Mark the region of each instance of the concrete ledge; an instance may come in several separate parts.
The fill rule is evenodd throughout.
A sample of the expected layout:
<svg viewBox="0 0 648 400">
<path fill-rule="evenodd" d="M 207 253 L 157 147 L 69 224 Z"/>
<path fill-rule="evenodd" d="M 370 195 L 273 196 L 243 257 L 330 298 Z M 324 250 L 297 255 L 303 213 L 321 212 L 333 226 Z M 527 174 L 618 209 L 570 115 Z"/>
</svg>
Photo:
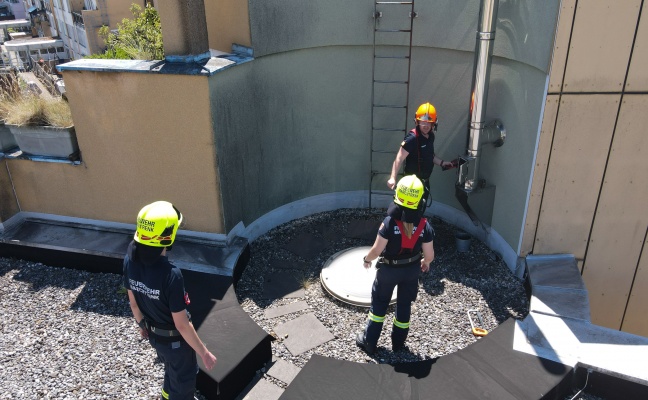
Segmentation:
<svg viewBox="0 0 648 400">
<path fill-rule="evenodd" d="M 303 199 L 284 205 L 262 216 L 246 227 L 242 222 L 234 227 L 230 233 L 239 236 L 244 237 L 252 241 L 274 228 L 289 221 L 317 213 L 344 208 L 364 208 L 369 207 L 369 196 L 367 191 L 350 191 L 324 194 Z M 489 227 L 483 228 L 475 226 L 465 212 L 439 202 L 433 202 L 431 206 L 426 209 L 425 215 L 431 217 L 435 216 L 469 233 L 486 244 L 492 250 L 499 254 L 512 272 L 520 277 L 523 271 L 519 271 L 517 263 L 518 259 L 517 254 L 498 232 Z M 385 192 L 385 194 L 373 194 L 372 199 L 372 208 L 386 208 L 393 199 L 393 193 Z"/>
<path fill-rule="evenodd" d="M 108 272 L 121 274 L 124 254 L 135 230 L 135 224 L 128 224 L 43 214 L 21 212 L 12 217 L 0 226 L 0 256 L 11 256 L 46 263 L 50 265 L 84 269 L 93 268 L 97 272 Z M 169 257 L 172 262 L 182 269 L 236 277 L 240 276 L 240 264 L 245 264 L 249 253 L 247 240 L 240 237 L 180 230 Z"/>
<path fill-rule="evenodd" d="M 210 53 L 206 53 L 205 59 L 191 62 L 180 62 L 183 60 L 191 60 L 187 58 L 176 59 L 172 57 L 171 61 L 155 60 L 120 60 L 98 59 L 81 59 L 58 65 L 57 68 L 60 72 L 69 71 L 112 72 L 115 73 L 123 72 L 138 73 L 150 73 L 184 75 L 194 75 L 211 76 L 217 73 L 242 63 L 251 61 L 254 58 L 245 56 L 245 54 L 232 54 L 216 57 L 210 57 Z"/>
</svg>

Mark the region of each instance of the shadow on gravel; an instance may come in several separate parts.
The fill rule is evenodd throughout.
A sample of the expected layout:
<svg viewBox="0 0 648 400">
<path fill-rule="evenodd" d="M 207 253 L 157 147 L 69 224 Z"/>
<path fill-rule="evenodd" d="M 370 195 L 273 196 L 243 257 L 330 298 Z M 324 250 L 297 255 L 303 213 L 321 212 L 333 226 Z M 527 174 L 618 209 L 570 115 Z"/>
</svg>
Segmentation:
<svg viewBox="0 0 648 400">
<path fill-rule="evenodd" d="M 274 229 L 251 244 L 251 260 L 242 277 L 243 284 L 236 289 L 239 299 L 247 298 L 255 302 L 260 308 L 266 308 L 276 300 L 263 297 L 263 288 L 265 276 L 277 272 L 291 271 L 298 275 L 305 284 L 319 283 L 319 276 L 322 267 L 329 257 L 339 251 L 356 247 L 373 245 L 373 240 L 344 237 L 350 220 L 359 218 L 374 219 L 381 222 L 386 214 L 384 209 L 343 209 L 330 212 L 317 214 L 289 222 Z M 511 317 L 521 319 L 528 313 L 528 305 L 522 281 L 516 278 L 498 255 L 477 239 L 473 239 L 469 251 L 464 253 L 457 252 L 455 245 L 455 235 L 457 228 L 436 217 L 428 218 L 435 231 L 435 238 L 434 242 L 435 258 L 428 273 L 420 275 L 420 281 L 425 292 L 434 298 L 445 293 L 450 283 L 458 284 L 476 290 L 487 304 L 473 303 L 467 298 L 466 312 L 470 309 L 483 309 L 487 306 L 492 312 L 498 324 L 502 323 Z M 292 253 L 283 247 L 297 235 L 307 234 L 326 239 L 329 245 L 313 259 L 306 259 Z M 294 269 L 284 268 L 275 268 L 272 261 L 278 259 L 283 260 L 299 267 Z M 348 306 L 327 294 L 327 298 L 342 307 Z M 367 313 L 365 308 L 349 306 L 355 308 L 360 312 Z M 394 306 L 390 306 L 389 312 L 393 312 Z"/>
<path fill-rule="evenodd" d="M 127 295 L 122 286 L 122 276 L 114 274 L 105 274 L 100 278 L 95 272 L 89 276 L 85 286 L 70 306 L 71 309 L 78 311 L 88 312 L 119 317 L 132 317 Z M 116 297 L 115 293 L 120 293 Z"/>
<path fill-rule="evenodd" d="M 418 328 L 410 332 L 412 341 L 423 343 L 428 352 L 421 358 L 414 354 L 401 354 L 397 356 L 388 348 L 379 346 L 373 360 L 378 363 L 401 361 L 407 362 L 429 360 L 456 350 L 476 340 L 470 332 L 470 322 L 467 315 L 468 310 L 477 309 L 483 314 L 486 329 L 491 330 L 509 318 L 522 318 L 529 312 L 524 284 L 512 274 L 501 258 L 482 243 L 474 238 L 468 252 L 462 253 L 455 251 L 455 227 L 435 217 L 428 218 L 435 231 L 435 258 L 429 273 L 420 275 L 421 289 L 418 299 L 413 303 L 413 314 L 417 312 L 416 321 Z M 334 253 L 351 248 L 372 245 L 376 237 L 353 238 L 346 236 L 351 222 L 359 220 L 383 222 L 386 209 L 340 209 L 334 211 L 315 214 L 280 225 L 251 243 L 250 260 L 236 288 L 236 293 L 240 302 L 251 302 L 262 311 L 277 304 L 288 303 L 290 299 L 272 299 L 264 297 L 265 277 L 275 273 L 291 271 L 301 277 L 306 293 L 304 298 L 318 318 L 348 346 L 352 341 L 348 337 L 348 331 L 359 331 L 363 328 L 368 309 L 340 302 L 322 289 L 319 277 L 323 265 Z M 305 258 L 285 249 L 296 238 L 305 234 L 326 241 L 327 245 L 310 258 Z M 277 321 L 252 316 L 264 329 L 271 330 Z M 388 339 L 392 324 L 384 324 L 383 335 Z M 394 304 L 387 311 L 390 319 L 396 309 Z M 315 289 L 308 290 L 309 285 L 318 285 Z M 456 341 L 456 346 L 444 344 Z"/>
<path fill-rule="evenodd" d="M 86 278 L 84 273 L 80 272 L 74 275 L 61 268 L 51 267 L 45 267 L 51 270 L 51 274 L 43 275 L 42 270 L 43 264 L 16 259 L 2 259 L 2 266 L 0 271 L 3 275 L 12 270 L 17 270 L 13 278 L 14 280 L 23 282 L 29 285 L 29 290 L 35 291 L 39 291 L 49 287 L 55 287 L 64 289 L 73 290 L 79 287 L 85 283 Z"/>
<path fill-rule="evenodd" d="M 39 263 L 15 259 L 0 258 L 0 275 L 4 276 L 11 271 L 18 271 L 14 274 L 13 279 L 28 285 L 28 291 L 38 292 L 52 288 L 63 289 L 72 292 L 81 289 L 76 296 L 71 297 L 67 306 L 69 309 L 82 312 L 91 312 L 104 315 L 109 315 L 121 317 L 131 315 L 126 292 L 123 293 L 123 297 L 114 295 L 122 290 L 122 279 L 121 275 L 105 273 L 94 273 L 81 270 L 47 266 Z M 48 272 L 43 274 L 43 268 Z"/>
<path fill-rule="evenodd" d="M 434 216 L 430 221 L 435 231 L 435 259 L 431 266 L 429 273 L 421 275 L 421 280 L 424 290 L 433 297 L 439 295 L 444 292 L 445 282 L 453 282 L 475 290 L 480 293 L 499 324 L 511 317 L 519 319 L 527 315 L 528 311 L 528 304 L 523 282 L 514 276 L 498 254 L 478 240 L 473 238 L 468 252 L 458 252 L 455 245 L 455 234 L 459 229 Z M 468 302 L 465 309 L 483 309 L 483 304 L 472 304 Z"/>
</svg>

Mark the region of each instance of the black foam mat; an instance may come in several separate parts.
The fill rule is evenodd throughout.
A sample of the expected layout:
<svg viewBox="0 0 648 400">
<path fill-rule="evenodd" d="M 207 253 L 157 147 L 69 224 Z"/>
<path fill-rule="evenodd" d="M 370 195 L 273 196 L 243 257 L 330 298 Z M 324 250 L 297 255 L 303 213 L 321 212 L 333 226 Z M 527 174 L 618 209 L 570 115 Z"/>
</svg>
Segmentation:
<svg viewBox="0 0 648 400">
<path fill-rule="evenodd" d="M 312 400 L 337 399 L 352 399 L 356 400 L 371 399 L 394 399 L 411 398 L 410 381 L 407 375 L 396 373 L 393 368 L 384 368 L 391 366 L 382 365 L 358 363 L 330 358 L 314 354 L 287 388 L 279 399 Z"/>
<path fill-rule="evenodd" d="M 330 359 L 314 355 L 281 396 L 282 400 L 297 399 L 320 400 L 335 398 L 352 398 L 356 400 L 383 398 L 408 400 L 433 398 L 478 400 L 487 399 L 509 400 L 532 399 L 559 399 L 569 392 L 572 373 L 572 368 L 558 363 L 513 350 L 514 320 L 509 319 L 482 339 L 466 348 L 438 359 L 392 365 L 383 364 L 379 365 L 357 363 Z"/>
<path fill-rule="evenodd" d="M 204 321 L 198 331 L 200 338 L 217 358 L 217 363 L 213 370 L 207 371 L 201 368 L 197 383 L 197 389 L 208 399 L 233 399 L 241 392 L 254 377 L 257 371 L 272 358 L 271 343 L 272 337 L 261 328 L 238 305 L 213 311 Z"/>
<path fill-rule="evenodd" d="M 254 377 L 256 372 L 271 358 L 271 336 L 258 326 L 239 305 L 232 283 L 232 277 L 202 273 L 194 271 L 183 271 L 186 290 L 189 294 L 191 303 L 188 307 L 192 315 L 192 320 L 202 341 L 217 358 L 216 367 L 211 371 L 206 371 L 201 367 L 196 386 L 207 399 L 234 399 Z"/>
<path fill-rule="evenodd" d="M 227 308 L 238 304 L 238 302 L 235 291 L 232 285 L 233 277 L 205 273 L 188 270 L 183 270 L 182 272 L 185 283 L 185 289 L 189 296 L 191 304 L 187 307 L 192 315 L 192 321 L 195 327 L 199 328 L 206 317 L 212 312 L 221 309 Z"/>
</svg>

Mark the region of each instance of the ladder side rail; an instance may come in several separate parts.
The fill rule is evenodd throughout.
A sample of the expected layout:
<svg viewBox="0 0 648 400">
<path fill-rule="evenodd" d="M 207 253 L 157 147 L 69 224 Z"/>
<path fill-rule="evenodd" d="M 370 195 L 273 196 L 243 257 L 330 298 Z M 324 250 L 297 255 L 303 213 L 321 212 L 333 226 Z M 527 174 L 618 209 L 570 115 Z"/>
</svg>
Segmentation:
<svg viewBox="0 0 648 400">
<path fill-rule="evenodd" d="M 375 98 L 375 86 L 374 79 L 375 81 L 376 57 L 376 31 L 378 27 L 378 2 L 374 2 L 374 17 L 372 59 L 372 70 L 371 115 L 371 121 L 370 148 L 370 158 L 369 163 L 370 171 L 368 192 L 369 192 L 368 204 L 370 209 L 372 205 L 372 186 L 374 174 L 373 173 L 373 158 L 374 136 L 373 126 L 375 126 L 375 114 L 374 110 Z"/>
<path fill-rule="evenodd" d="M 370 164 L 369 199 L 368 203 L 370 208 L 372 207 L 372 193 L 384 193 L 385 191 L 378 191 L 373 189 L 373 183 L 374 177 L 378 174 L 383 174 L 392 172 L 378 172 L 374 173 L 373 169 L 374 153 L 379 154 L 397 154 L 397 151 L 375 150 L 374 147 L 376 138 L 374 133 L 376 130 L 394 132 L 402 132 L 404 136 L 407 132 L 407 117 L 409 114 L 409 103 L 411 72 L 411 60 L 413 37 L 413 20 L 416 14 L 414 10 L 414 0 L 410 2 L 380 1 L 374 1 L 374 28 L 372 48 L 373 52 L 372 67 L 371 118 L 372 123 L 370 141 Z M 410 22 L 409 29 L 378 29 L 378 20 L 383 14 L 377 10 L 379 5 L 408 5 L 410 8 Z M 399 56 L 377 55 L 376 35 L 378 32 L 391 33 L 407 33 L 409 37 L 407 56 Z M 407 59 L 407 77 L 406 81 L 385 80 L 376 80 L 376 59 Z M 386 84 L 384 83 L 397 84 L 405 84 L 405 95 L 404 106 L 398 105 L 380 104 L 376 104 L 376 84 Z M 376 128 L 376 120 L 375 111 L 379 108 L 403 109 L 405 112 L 403 129 L 395 128 Z"/>
</svg>

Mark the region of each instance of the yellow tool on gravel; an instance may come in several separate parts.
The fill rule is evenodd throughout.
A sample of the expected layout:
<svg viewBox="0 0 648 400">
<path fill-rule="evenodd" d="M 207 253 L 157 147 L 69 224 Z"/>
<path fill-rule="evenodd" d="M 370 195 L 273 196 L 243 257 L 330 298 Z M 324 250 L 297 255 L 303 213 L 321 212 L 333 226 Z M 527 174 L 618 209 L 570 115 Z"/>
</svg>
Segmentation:
<svg viewBox="0 0 648 400">
<path fill-rule="evenodd" d="M 483 322 L 481 314 L 478 310 L 474 309 L 472 309 L 467 311 L 472 330 L 473 335 L 482 337 L 487 335 L 488 331 L 487 330 L 483 328 Z M 473 319 L 472 314 L 475 314 L 477 318 L 479 321 L 479 326 L 477 327 L 476 328 Z"/>
</svg>

